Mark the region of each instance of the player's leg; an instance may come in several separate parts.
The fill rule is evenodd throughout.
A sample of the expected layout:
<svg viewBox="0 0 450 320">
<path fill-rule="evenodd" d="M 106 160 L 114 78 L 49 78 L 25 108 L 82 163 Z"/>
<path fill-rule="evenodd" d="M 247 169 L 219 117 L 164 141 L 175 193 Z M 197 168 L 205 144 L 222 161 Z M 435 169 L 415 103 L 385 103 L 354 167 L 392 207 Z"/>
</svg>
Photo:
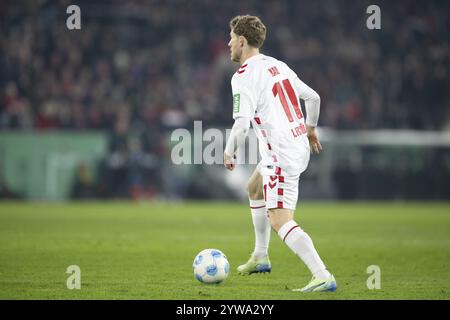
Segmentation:
<svg viewBox="0 0 450 320">
<path fill-rule="evenodd" d="M 271 268 L 268 256 L 268 251 L 271 227 L 268 217 L 264 199 L 262 177 L 258 171 L 258 169 L 256 169 L 248 180 L 247 188 L 251 213 L 255 236 L 255 246 L 251 257 L 246 263 L 238 267 L 238 272 L 241 274 L 246 275 L 259 272 L 270 272 Z"/>
<path fill-rule="evenodd" d="M 255 234 L 255 247 L 253 253 L 254 256 L 258 258 L 263 257 L 268 255 L 268 250 L 270 238 L 270 225 L 264 200 L 262 177 L 259 172 L 255 170 L 249 180 L 247 186 L 250 208 Z"/>
<path fill-rule="evenodd" d="M 328 278 L 330 275 L 314 247 L 311 239 L 307 233 L 303 231 L 293 218 L 294 214 L 293 210 L 287 209 L 269 209 L 269 216 L 272 227 L 278 234 L 283 241 L 307 266 L 311 272 L 313 276 L 321 278 Z"/>
<path fill-rule="evenodd" d="M 278 234 L 282 240 L 307 266 L 313 276 L 313 280 L 305 287 L 300 290 L 304 291 L 334 291 L 336 288 L 336 283 L 333 276 L 329 273 L 314 246 L 311 238 L 305 231 L 301 229 L 294 219 L 294 211 L 296 206 L 298 194 L 298 176 L 283 176 L 280 171 L 279 175 L 263 177 L 263 182 L 266 195 L 266 205 L 268 209 L 270 222 L 272 227 Z"/>
<path fill-rule="evenodd" d="M 300 228 L 293 218 L 294 214 L 294 211 L 289 209 L 269 209 L 269 216 L 272 227 L 278 234 L 283 241 L 306 265 L 314 277 L 311 282 L 305 287 L 295 291 L 301 291 L 305 292 L 314 291 L 336 291 L 336 283 L 334 277 L 329 273 L 314 246 L 311 238 L 305 231 Z"/>
</svg>

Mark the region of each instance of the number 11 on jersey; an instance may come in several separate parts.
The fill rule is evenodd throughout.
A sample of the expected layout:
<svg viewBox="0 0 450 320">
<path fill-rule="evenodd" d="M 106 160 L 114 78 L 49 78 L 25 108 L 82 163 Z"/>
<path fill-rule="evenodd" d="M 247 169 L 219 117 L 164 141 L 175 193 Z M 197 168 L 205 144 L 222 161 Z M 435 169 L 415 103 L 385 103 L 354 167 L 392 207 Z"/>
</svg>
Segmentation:
<svg viewBox="0 0 450 320">
<path fill-rule="evenodd" d="M 288 96 L 292 106 L 298 119 L 304 118 L 299 105 L 299 101 L 296 96 L 289 79 L 282 80 L 282 86 L 279 81 L 275 83 L 272 89 L 275 98 L 278 94 L 278 96 L 285 113 L 290 123 L 294 121 L 290 106 L 288 104 L 285 93 L 286 92 Z"/>
</svg>

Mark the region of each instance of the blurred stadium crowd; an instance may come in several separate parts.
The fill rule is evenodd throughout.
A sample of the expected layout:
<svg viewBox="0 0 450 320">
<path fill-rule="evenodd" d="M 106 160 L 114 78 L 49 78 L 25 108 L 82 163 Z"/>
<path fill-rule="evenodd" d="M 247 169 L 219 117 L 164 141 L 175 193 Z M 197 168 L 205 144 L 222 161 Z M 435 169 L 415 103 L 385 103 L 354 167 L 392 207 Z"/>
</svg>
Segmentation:
<svg viewBox="0 0 450 320">
<path fill-rule="evenodd" d="M 230 60 L 227 45 L 229 38 L 228 20 L 235 15 L 248 13 L 259 15 L 268 28 L 267 39 L 262 52 L 285 60 L 322 98 L 320 125 L 340 129 L 376 129 L 383 128 L 402 129 L 447 130 L 450 126 L 450 50 L 448 34 L 450 28 L 449 1 L 404 1 L 379 1 L 382 17 L 382 30 L 369 31 L 366 27 L 366 8 L 371 3 L 364 1 L 269 1 L 146 1 L 130 0 L 118 1 L 84 0 L 75 2 L 81 7 L 82 29 L 70 31 L 66 27 L 68 1 L 8 1 L 0 3 L 1 32 L 0 37 L 0 130 L 32 130 L 36 131 L 61 130 L 107 130 L 111 137 L 109 158 L 105 160 L 105 168 L 140 168 L 152 172 L 169 154 L 166 133 L 177 127 L 191 128 L 194 120 L 202 120 L 204 127 L 230 127 L 232 123 L 230 79 L 236 67 Z M 130 189 L 108 191 L 117 196 L 128 194 Z"/>
</svg>

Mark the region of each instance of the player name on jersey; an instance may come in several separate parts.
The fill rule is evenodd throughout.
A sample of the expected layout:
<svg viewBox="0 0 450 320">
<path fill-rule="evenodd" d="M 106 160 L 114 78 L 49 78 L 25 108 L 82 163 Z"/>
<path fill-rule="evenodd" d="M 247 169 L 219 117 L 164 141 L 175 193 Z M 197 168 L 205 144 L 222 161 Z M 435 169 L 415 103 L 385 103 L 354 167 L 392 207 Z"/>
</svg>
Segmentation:
<svg viewBox="0 0 450 320">
<path fill-rule="evenodd" d="M 306 127 L 302 124 L 300 124 L 300 125 L 292 129 L 291 128 L 292 135 L 293 133 L 294 138 L 296 138 L 301 135 L 306 133 Z"/>
</svg>

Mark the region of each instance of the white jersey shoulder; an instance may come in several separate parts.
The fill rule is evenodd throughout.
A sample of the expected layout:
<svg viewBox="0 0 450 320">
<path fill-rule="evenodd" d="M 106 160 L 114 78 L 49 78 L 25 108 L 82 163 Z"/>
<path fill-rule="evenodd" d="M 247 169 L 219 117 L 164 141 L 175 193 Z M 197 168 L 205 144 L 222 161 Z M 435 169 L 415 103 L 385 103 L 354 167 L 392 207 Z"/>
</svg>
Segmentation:
<svg viewBox="0 0 450 320">
<path fill-rule="evenodd" d="M 249 63 L 244 63 L 235 73 L 232 78 L 231 82 L 233 98 L 233 118 L 235 119 L 239 117 L 252 117 L 256 109 L 256 103 L 257 105 L 256 97 L 254 89 L 254 84 L 253 80 L 254 74 L 254 65 L 249 66 Z"/>
<path fill-rule="evenodd" d="M 291 78 L 296 78 L 297 76 L 285 63 L 272 57 L 261 54 L 259 54 L 247 60 L 235 73 L 232 78 L 231 82 L 233 97 L 233 118 L 242 117 L 253 117 L 258 105 L 261 101 L 263 92 L 267 89 L 268 83 L 275 74 L 282 74 L 286 77 Z"/>
</svg>

